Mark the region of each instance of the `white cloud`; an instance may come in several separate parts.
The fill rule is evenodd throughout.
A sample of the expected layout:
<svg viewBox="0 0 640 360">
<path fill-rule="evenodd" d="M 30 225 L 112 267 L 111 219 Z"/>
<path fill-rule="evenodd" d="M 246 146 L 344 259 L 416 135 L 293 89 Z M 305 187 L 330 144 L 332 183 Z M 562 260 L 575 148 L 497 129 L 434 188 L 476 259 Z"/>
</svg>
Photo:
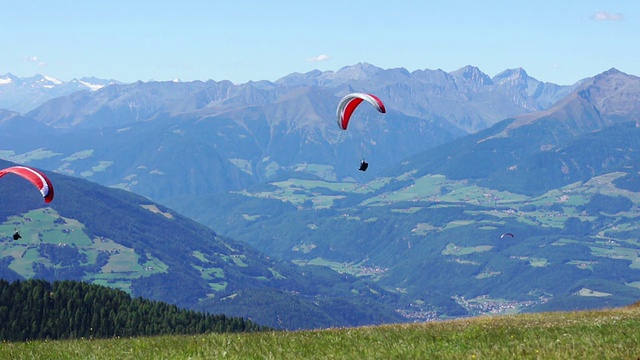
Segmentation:
<svg viewBox="0 0 640 360">
<path fill-rule="evenodd" d="M 28 56 L 24 58 L 25 61 L 30 62 L 36 63 L 38 67 L 45 67 L 46 65 L 46 63 L 42 61 L 41 60 L 38 56 Z"/>
<path fill-rule="evenodd" d="M 624 20 L 624 15 L 621 13 L 612 13 L 604 11 L 599 11 L 592 15 L 591 19 L 595 21 L 619 21 Z"/>
<path fill-rule="evenodd" d="M 330 59 L 329 55 L 321 54 L 319 55 L 314 57 L 308 58 L 307 59 L 308 62 L 320 62 L 325 61 Z"/>
</svg>

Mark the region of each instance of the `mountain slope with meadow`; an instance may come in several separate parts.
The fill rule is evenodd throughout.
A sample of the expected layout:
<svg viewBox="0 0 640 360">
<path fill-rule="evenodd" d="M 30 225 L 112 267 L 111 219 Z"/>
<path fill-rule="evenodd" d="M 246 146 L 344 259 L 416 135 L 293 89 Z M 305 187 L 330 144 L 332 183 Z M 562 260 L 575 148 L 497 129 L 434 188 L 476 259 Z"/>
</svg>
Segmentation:
<svg viewBox="0 0 640 360">
<path fill-rule="evenodd" d="M 371 283 L 352 277 L 346 277 L 324 268 L 300 270 L 297 266 L 267 256 L 242 243 L 218 235 L 212 230 L 143 197 L 118 189 L 111 189 L 80 179 L 49 172 L 56 194 L 53 202 L 45 205 L 39 193 L 30 183 L 16 176 L 8 175 L 1 178 L 0 195 L 3 204 L 0 210 L 0 276 L 7 280 L 31 279 L 84 281 L 125 290 L 133 296 L 162 301 L 186 308 L 251 318 L 256 322 L 278 328 L 308 328 L 393 322 L 403 321 L 402 317 L 393 310 L 394 295 Z M 270 298 L 259 306 L 237 306 L 248 302 L 247 298 Z M 22 239 L 12 240 L 14 229 L 20 231 Z M 0 168 L 12 165 L 0 160 Z"/>
</svg>

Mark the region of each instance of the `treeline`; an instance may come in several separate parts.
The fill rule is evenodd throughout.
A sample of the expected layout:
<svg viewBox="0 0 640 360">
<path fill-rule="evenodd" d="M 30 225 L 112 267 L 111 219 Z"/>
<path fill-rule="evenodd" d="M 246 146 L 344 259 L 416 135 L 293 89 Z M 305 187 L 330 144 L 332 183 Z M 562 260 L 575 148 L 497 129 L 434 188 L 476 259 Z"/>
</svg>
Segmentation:
<svg viewBox="0 0 640 360">
<path fill-rule="evenodd" d="M 51 283 L 43 280 L 33 280 L 9 282 L 0 279 L 0 339 L 8 341 L 20 341 L 41 339 L 95 338 L 143 336 L 175 334 L 198 334 L 210 332 L 255 332 L 269 329 L 239 317 L 227 317 L 223 315 L 212 315 L 196 311 L 181 309 L 174 305 L 139 298 L 133 299 L 130 295 L 123 291 L 103 286 L 68 280 Z"/>
</svg>

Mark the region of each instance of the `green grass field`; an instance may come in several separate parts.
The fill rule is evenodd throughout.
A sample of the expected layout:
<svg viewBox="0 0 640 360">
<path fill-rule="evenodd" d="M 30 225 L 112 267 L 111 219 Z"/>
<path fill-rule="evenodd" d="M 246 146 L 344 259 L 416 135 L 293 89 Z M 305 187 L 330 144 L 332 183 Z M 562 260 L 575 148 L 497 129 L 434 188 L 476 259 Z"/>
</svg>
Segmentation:
<svg viewBox="0 0 640 360">
<path fill-rule="evenodd" d="M 286 332 L 271 332 L 244 334 L 211 334 L 192 336 L 165 336 L 145 338 L 83 339 L 63 341 L 36 341 L 16 343 L 4 343 L 0 345 L 0 358 L 5 359 L 296 359 L 637 359 L 640 353 L 640 307 L 636 305 L 630 307 L 596 311 L 544 313 L 522 315 L 488 316 L 468 319 L 418 324 Z"/>
<path fill-rule="evenodd" d="M 43 148 L 39 148 L 22 154 L 12 154 L 9 156 L 3 156 L 3 159 L 17 163 L 21 164 L 25 164 L 32 160 L 36 160 L 45 159 L 53 157 L 62 155 L 62 153 L 55 153 L 51 151 L 47 150 Z"/>
</svg>

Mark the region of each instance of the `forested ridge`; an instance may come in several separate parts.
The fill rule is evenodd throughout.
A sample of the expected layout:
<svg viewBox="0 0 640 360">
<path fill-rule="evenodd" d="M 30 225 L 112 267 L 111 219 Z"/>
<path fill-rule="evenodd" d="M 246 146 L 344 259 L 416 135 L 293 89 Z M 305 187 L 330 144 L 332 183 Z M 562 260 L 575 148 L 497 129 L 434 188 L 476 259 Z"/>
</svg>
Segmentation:
<svg viewBox="0 0 640 360">
<path fill-rule="evenodd" d="M 20 341 L 40 339 L 94 338 L 144 336 L 175 334 L 197 334 L 211 332 L 254 332 L 268 329 L 240 317 L 230 317 L 186 310 L 161 302 L 135 298 L 123 291 L 102 286 L 75 281 L 57 281 L 52 283 L 42 280 L 33 280 L 8 282 L 0 279 L 0 339 L 7 341 Z"/>
</svg>

